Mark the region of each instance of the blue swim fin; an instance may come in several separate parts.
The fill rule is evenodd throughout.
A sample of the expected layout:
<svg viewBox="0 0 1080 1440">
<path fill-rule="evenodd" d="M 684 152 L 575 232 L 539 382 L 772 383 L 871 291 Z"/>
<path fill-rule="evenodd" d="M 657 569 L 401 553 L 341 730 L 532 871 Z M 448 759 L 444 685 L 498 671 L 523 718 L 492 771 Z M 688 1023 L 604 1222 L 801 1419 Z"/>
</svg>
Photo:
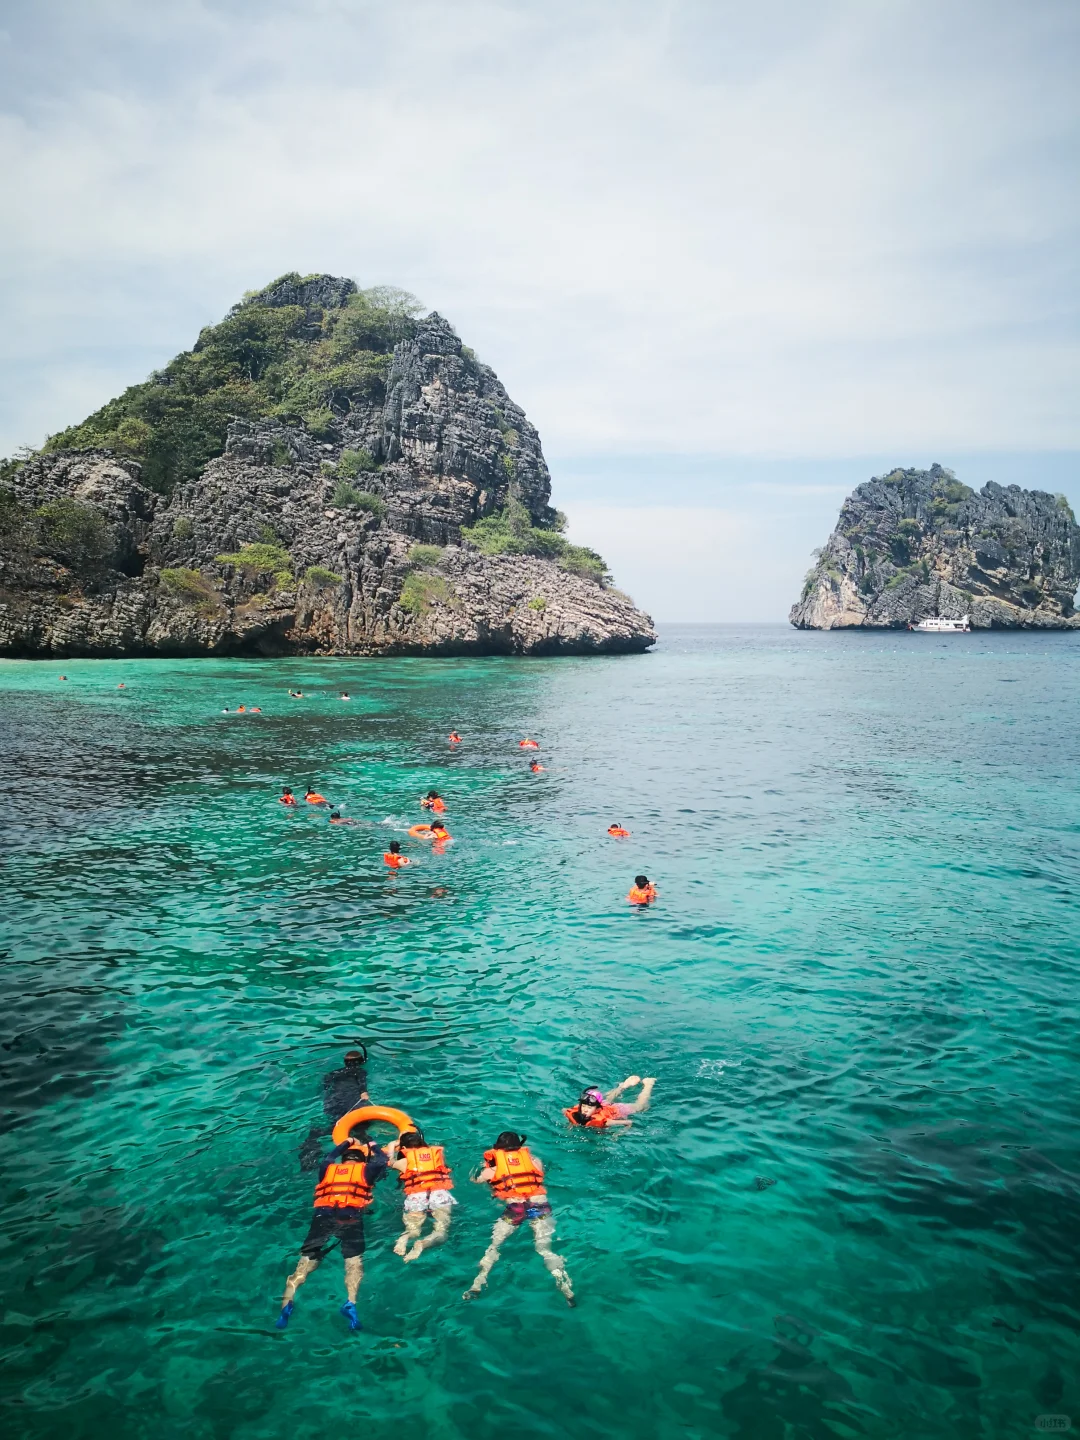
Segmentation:
<svg viewBox="0 0 1080 1440">
<path fill-rule="evenodd" d="M 282 1307 L 281 1312 L 275 1324 L 275 1328 L 282 1330 L 287 1328 L 291 1314 L 294 1308 L 294 1302 L 290 1301 Z"/>
<path fill-rule="evenodd" d="M 349 1320 L 349 1327 L 351 1331 L 357 1331 L 363 1328 L 358 1316 L 355 1302 L 347 1301 L 341 1306 L 340 1313 Z"/>
</svg>

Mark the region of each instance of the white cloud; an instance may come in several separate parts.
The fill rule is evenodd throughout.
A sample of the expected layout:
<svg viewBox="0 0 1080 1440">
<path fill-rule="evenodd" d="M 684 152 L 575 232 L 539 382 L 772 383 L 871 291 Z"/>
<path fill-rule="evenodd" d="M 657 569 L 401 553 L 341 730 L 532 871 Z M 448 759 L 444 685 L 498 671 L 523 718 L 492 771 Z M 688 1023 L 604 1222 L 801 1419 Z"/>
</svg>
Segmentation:
<svg viewBox="0 0 1080 1440">
<path fill-rule="evenodd" d="M 0 237 L 4 302 L 2 422 L 7 445 L 42 438 L 174 353 L 246 289 L 288 268 L 321 269 L 407 286 L 448 315 L 528 411 L 555 452 L 828 456 L 966 449 L 1080 447 L 1074 244 L 1080 204 L 1075 178 L 1079 12 L 1072 0 L 757 0 L 455 0 L 176 1 L 41 0 L 11 14 L 0 143 L 9 215 Z"/>
</svg>

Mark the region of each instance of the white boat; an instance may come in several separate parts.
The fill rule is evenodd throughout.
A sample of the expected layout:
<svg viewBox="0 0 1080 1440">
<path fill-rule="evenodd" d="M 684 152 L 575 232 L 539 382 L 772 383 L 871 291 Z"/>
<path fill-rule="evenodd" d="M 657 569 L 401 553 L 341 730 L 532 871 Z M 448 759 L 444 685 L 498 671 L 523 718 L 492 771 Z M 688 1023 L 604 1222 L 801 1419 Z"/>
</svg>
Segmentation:
<svg viewBox="0 0 1080 1440">
<path fill-rule="evenodd" d="M 967 614 L 958 618 L 932 617 L 925 618 L 914 625 L 909 625 L 909 629 L 920 632 L 929 633 L 967 633 L 971 631 L 970 618 Z"/>
</svg>

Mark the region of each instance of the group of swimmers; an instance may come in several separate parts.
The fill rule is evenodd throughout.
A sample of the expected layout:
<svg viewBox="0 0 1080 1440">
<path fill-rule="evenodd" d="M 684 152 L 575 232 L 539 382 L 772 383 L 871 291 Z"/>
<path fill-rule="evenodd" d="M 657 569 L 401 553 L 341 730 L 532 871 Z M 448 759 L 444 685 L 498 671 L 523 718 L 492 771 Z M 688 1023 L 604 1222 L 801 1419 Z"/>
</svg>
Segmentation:
<svg viewBox="0 0 1080 1440">
<path fill-rule="evenodd" d="M 375 1185 L 393 1170 L 403 1193 L 402 1231 L 392 1249 L 407 1265 L 447 1239 L 454 1204 L 452 1168 L 447 1164 L 444 1147 L 429 1143 L 420 1128 L 402 1128 L 395 1140 L 384 1146 L 368 1138 L 367 1126 L 381 1108 L 360 1104 L 338 1116 L 334 1134 L 348 1124 L 346 1135 L 321 1161 L 313 1199 L 313 1212 L 296 1268 L 288 1277 L 276 1328 L 287 1328 L 298 1289 L 322 1261 L 336 1238 L 344 1260 L 346 1300 L 339 1309 L 353 1331 L 363 1328 L 356 1309 L 365 1250 L 364 1213 L 373 1202 Z M 488 1188 L 502 1207 L 475 1278 L 462 1297 L 470 1301 L 482 1294 L 504 1241 L 528 1220 L 536 1250 L 568 1305 L 576 1302 L 563 1257 L 552 1251 L 555 1221 L 547 1191 L 543 1161 L 526 1146 L 527 1135 L 509 1129 L 500 1133 L 469 1179 Z M 632 1125 L 632 1116 L 647 1110 L 656 1078 L 632 1075 L 606 1093 L 589 1085 L 563 1114 L 572 1126 L 595 1130 Z M 369 1102 L 361 1053 L 351 1050 L 345 1057 L 345 1068 L 327 1079 L 338 1079 L 355 1093 L 345 1101 Z M 641 1088 L 633 1103 L 619 1102 L 620 1095 L 637 1086 Z M 428 1217 L 432 1228 L 423 1234 Z M 401 1114 L 401 1124 L 413 1122 Z"/>
<path fill-rule="evenodd" d="M 411 838 L 433 842 L 433 853 L 442 854 L 452 838 L 442 817 L 447 811 L 446 801 L 438 792 L 432 788 L 420 801 L 421 808 L 430 811 L 435 818 L 409 827 L 408 834 Z M 634 907 L 647 908 L 658 898 L 657 888 L 645 874 L 638 874 L 626 898 Z M 404 854 L 400 841 L 390 841 L 383 855 L 384 864 L 392 871 L 407 867 L 412 861 Z M 330 809 L 329 800 L 309 785 L 304 797 L 305 803 Z M 619 822 L 614 822 L 606 829 L 609 837 L 621 839 L 630 838 L 632 832 Z M 287 807 L 296 807 L 298 803 L 291 789 L 285 787 L 278 801 Z M 340 811 L 330 810 L 329 822 L 338 826 L 357 823 L 341 816 Z M 539 743 L 529 736 L 517 742 L 521 750 L 539 751 Z M 450 745 L 463 744 L 462 736 L 453 729 L 448 738 Z M 532 772 L 541 772 L 544 768 L 535 757 L 529 764 Z M 289 691 L 290 695 L 302 696 L 302 692 Z M 342 692 L 341 699 L 349 699 L 347 692 Z"/>
</svg>

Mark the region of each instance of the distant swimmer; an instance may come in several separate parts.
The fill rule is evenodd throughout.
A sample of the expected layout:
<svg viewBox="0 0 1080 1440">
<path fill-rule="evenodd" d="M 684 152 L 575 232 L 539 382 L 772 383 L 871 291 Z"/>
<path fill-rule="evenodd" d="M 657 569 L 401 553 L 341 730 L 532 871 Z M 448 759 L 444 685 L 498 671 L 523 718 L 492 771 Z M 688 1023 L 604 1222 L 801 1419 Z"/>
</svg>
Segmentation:
<svg viewBox="0 0 1080 1440">
<path fill-rule="evenodd" d="M 652 903 L 657 897 L 657 890 L 655 885 L 649 881 L 647 876 L 639 875 L 635 877 L 634 883 L 629 892 L 627 898 L 632 905 L 644 907 Z"/>
<path fill-rule="evenodd" d="M 118 689 L 122 689 L 126 688 L 126 684 L 124 682 L 120 682 L 116 688 Z"/>
<path fill-rule="evenodd" d="M 610 1126 L 628 1126 L 632 1124 L 630 1116 L 642 1112 L 648 1108 L 656 1077 L 641 1077 L 632 1075 L 606 1094 L 596 1087 L 589 1087 L 583 1091 L 576 1106 L 562 1111 L 572 1125 L 590 1128 L 606 1128 Z M 637 1100 L 632 1103 L 616 1103 L 619 1096 L 626 1090 L 640 1084 L 642 1088 Z"/>
<path fill-rule="evenodd" d="M 352 823 L 350 820 L 342 817 L 339 811 L 333 811 L 329 817 L 329 824 L 346 825 Z"/>
<path fill-rule="evenodd" d="M 228 714 L 231 713 L 228 707 L 223 707 L 221 714 L 222 713 Z"/>
<path fill-rule="evenodd" d="M 276 1328 L 285 1330 L 293 1310 L 296 1292 L 320 1263 L 335 1237 L 339 1242 L 344 1263 L 347 1298 L 340 1311 L 354 1331 L 362 1328 L 355 1307 L 362 1278 L 364 1249 L 363 1212 L 372 1202 L 374 1184 L 384 1176 L 388 1167 L 388 1157 L 375 1143 L 351 1135 L 332 1150 L 323 1163 L 315 1190 L 311 1222 L 296 1269 L 288 1278 Z"/>
<path fill-rule="evenodd" d="M 443 1146 L 429 1146 L 420 1130 L 411 1130 L 402 1134 L 396 1143 L 397 1155 L 390 1162 L 390 1167 L 399 1173 L 399 1182 L 404 1190 L 403 1220 L 404 1230 L 394 1245 L 394 1252 L 407 1263 L 418 1259 L 425 1249 L 440 1244 L 446 1239 L 455 1200 L 451 1193 L 453 1186 L 451 1169 L 446 1165 Z M 432 1229 L 426 1237 L 421 1238 L 424 1221 L 429 1214 L 432 1220 Z"/>
<path fill-rule="evenodd" d="M 545 771 L 545 767 L 536 760 L 530 761 L 530 770 L 534 773 L 541 773 Z"/>
<path fill-rule="evenodd" d="M 288 693 L 291 698 L 305 698 L 303 690 L 295 690 L 289 689 Z"/>
<path fill-rule="evenodd" d="M 440 820 L 435 820 L 429 823 L 422 822 L 409 828 L 408 833 L 411 837 L 445 842 L 451 838 L 444 822 Z"/>
<path fill-rule="evenodd" d="M 317 805 L 325 805 L 329 803 L 324 796 L 309 786 L 305 794 L 305 799 L 308 804 Z"/>
<path fill-rule="evenodd" d="M 436 790 L 429 790 L 426 797 L 421 799 L 421 807 L 437 813 L 445 813 L 447 808 L 445 802 Z"/>
<path fill-rule="evenodd" d="M 618 823 L 614 823 L 608 827 L 607 834 L 613 837 L 628 838 L 631 832 Z"/>
<path fill-rule="evenodd" d="M 235 713 L 246 713 L 246 707 L 243 705 L 239 705 Z"/>
<path fill-rule="evenodd" d="M 574 1299 L 570 1278 L 565 1270 L 563 1258 L 550 1250 L 556 1226 L 545 1189 L 543 1165 L 525 1146 L 526 1136 L 504 1131 L 484 1157 L 484 1166 L 474 1178 L 474 1183 L 490 1184 L 494 1199 L 505 1202 L 505 1208 L 494 1226 L 490 1243 L 482 1258 L 477 1276 L 462 1298 L 473 1299 L 480 1295 L 498 1258 L 501 1245 L 527 1219 L 533 1231 L 535 1247 L 560 1291 L 572 1306 Z"/>
<path fill-rule="evenodd" d="M 339 696 L 339 699 L 343 701 L 347 701 L 351 699 L 350 693 L 342 691 Z"/>
<path fill-rule="evenodd" d="M 295 797 L 290 789 L 286 788 L 279 798 L 279 803 L 288 806 L 295 806 L 297 802 Z"/>
<path fill-rule="evenodd" d="M 455 731 L 451 731 L 448 739 L 450 744 L 458 744 L 462 743 L 462 737 Z"/>
<path fill-rule="evenodd" d="M 262 713 L 261 707 L 250 707 L 249 712 L 253 714 Z"/>
<path fill-rule="evenodd" d="M 61 681 L 67 681 L 68 677 L 65 675 L 61 675 L 57 678 Z"/>
<path fill-rule="evenodd" d="M 402 868 L 410 864 L 409 858 L 401 854 L 400 842 L 392 841 L 383 856 L 384 862 L 387 866 L 393 869 Z"/>
<path fill-rule="evenodd" d="M 540 748 L 538 742 L 530 738 L 526 738 L 519 741 L 519 748 L 537 750 Z"/>
</svg>

